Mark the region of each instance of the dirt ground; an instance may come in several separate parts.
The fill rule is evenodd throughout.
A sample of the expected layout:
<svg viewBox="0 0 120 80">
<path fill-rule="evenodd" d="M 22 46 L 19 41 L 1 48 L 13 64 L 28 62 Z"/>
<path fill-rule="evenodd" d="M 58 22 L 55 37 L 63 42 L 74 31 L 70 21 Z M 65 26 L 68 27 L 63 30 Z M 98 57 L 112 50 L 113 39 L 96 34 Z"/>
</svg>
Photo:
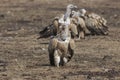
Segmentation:
<svg viewBox="0 0 120 80">
<path fill-rule="evenodd" d="M 120 80 L 120 0 L 0 0 L 0 80 Z M 107 36 L 86 36 L 85 40 L 76 41 L 76 47 L 74 56 L 72 59 L 66 66 L 58 68 L 50 66 L 48 57 L 48 53 L 47 49 L 49 41 L 49 38 L 36 40 L 39 36 L 39 31 L 43 29 L 46 25 L 50 24 L 54 17 L 62 13 L 64 13 L 65 9 L 65 7 L 70 3 L 72 3 L 76 5 L 80 8 L 84 8 L 91 12 L 94 12 L 106 18 L 108 22 L 109 28 L 109 35 Z"/>
</svg>

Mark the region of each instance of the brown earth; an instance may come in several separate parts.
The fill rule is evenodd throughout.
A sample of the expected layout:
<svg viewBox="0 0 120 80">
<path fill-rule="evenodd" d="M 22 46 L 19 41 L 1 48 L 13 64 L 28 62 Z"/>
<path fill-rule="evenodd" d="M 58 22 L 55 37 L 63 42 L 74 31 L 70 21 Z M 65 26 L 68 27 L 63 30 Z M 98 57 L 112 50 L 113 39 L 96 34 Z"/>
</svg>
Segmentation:
<svg viewBox="0 0 120 80">
<path fill-rule="evenodd" d="M 120 25 L 120 0 L 0 0 L 0 80 L 120 80 Z M 109 30 L 110 31 L 108 36 L 88 36 L 84 39 L 86 40 L 81 40 L 76 42 L 76 47 L 74 56 L 72 59 L 66 66 L 58 68 L 54 67 L 51 67 L 49 63 L 47 47 L 48 47 L 49 38 L 37 40 L 38 34 L 39 31 L 43 29 L 46 25 L 50 24 L 54 17 L 62 13 L 64 13 L 66 5 L 70 4 L 68 3 L 72 3 L 76 5 L 80 8 L 84 8 L 88 10 L 89 11 L 94 12 L 104 17 L 108 20 Z"/>
</svg>

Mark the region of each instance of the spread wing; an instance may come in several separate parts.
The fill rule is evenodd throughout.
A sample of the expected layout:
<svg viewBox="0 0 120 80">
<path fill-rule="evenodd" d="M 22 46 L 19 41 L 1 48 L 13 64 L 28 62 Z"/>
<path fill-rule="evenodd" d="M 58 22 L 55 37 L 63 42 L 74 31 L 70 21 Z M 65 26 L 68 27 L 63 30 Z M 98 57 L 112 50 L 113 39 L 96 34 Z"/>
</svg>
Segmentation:
<svg viewBox="0 0 120 80">
<path fill-rule="evenodd" d="M 107 21 L 102 17 L 94 13 L 89 13 L 91 14 L 87 14 L 85 17 L 85 22 L 86 26 L 91 33 L 92 34 L 96 35 L 94 34 L 98 35 L 102 35 L 100 34 L 105 35 L 109 34 L 108 33 Z"/>
</svg>

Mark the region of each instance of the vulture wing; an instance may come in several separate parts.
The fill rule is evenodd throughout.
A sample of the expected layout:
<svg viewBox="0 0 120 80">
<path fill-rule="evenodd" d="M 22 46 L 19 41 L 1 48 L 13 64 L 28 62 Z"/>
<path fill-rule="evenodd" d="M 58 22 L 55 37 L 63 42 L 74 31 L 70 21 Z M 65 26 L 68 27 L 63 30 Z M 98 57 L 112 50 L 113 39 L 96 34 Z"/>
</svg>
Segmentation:
<svg viewBox="0 0 120 80">
<path fill-rule="evenodd" d="M 94 13 L 89 13 L 91 14 L 86 14 L 85 19 L 86 26 L 91 33 L 91 34 L 96 35 L 102 35 L 100 34 L 104 35 L 107 35 L 108 33 L 108 28 L 106 24 L 107 22 L 104 18 Z"/>
<path fill-rule="evenodd" d="M 55 21 L 51 22 L 53 23 L 47 26 L 42 30 L 39 32 L 40 37 L 37 39 L 42 38 L 47 38 L 51 36 L 55 36 L 57 34 L 58 28 L 58 20 L 56 19 L 53 20 Z"/>
</svg>

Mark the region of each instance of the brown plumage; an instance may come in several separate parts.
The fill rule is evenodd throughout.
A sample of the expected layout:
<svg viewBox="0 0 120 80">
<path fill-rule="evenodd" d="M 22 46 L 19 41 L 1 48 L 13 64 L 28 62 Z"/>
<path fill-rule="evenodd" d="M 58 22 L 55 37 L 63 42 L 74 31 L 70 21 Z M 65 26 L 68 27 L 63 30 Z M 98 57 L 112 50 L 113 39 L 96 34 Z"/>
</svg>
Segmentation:
<svg viewBox="0 0 120 80">
<path fill-rule="evenodd" d="M 56 17 L 52 22 L 52 24 L 46 27 L 41 31 L 39 32 L 40 36 L 39 38 L 46 38 L 52 36 L 56 36 L 58 33 L 60 28 L 59 28 L 61 24 L 62 23 L 59 23 L 58 19 L 59 20 L 61 16 L 63 16 L 62 14 L 60 17 Z M 70 27 L 71 27 L 72 31 L 74 31 L 75 34 L 72 33 L 72 37 L 76 37 L 74 36 L 78 35 L 77 24 L 74 22 L 77 20 L 73 20 L 75 19 L 70 18 L 71 21 L 69 22 L 71 22 L 69 26 Z M 74 26 L 72 27 L 70 26 Z"/>
<path fill-rule="evenodd" d="M 71 16 L 72 21 L 75 25 L 76 23 L 78 34 L 78 39 L 84 39 L 86 34 L 90 32 L 89 31 L 87 27 L 86 28 L 86 24 L 84 19 L 85 18 L 81 17 L 80 13 L 81 14 L 79 11 L 72 11 Z"/>
<path fill-rule="evenodd" d="M 54 18 L 52 24 L 46 27 L 41 31 L 39 32 L 40 36 L 38 39 L 40 38 L 44 38 L 49 37 L 53 35 L 53 36 L 57 35 L 59 27 L 60 23 L 61 25 L 61 20 L 64 21 L 62 20 L 66 21 L 69 17 L 70 19 L 70 15 L 72 11 L 73 10 L 77 8 L 78 7 L 72 4 L 68 4 L 70 5 L 67 5 L 65 14 L 62 14 L 57 17 L 55 17 L 55 20 Z"/>
<path fill-rule="evenodd" d="M 58 21 L 64 14 L 60 14 L 60 15 L 54 18 L 51 24 L 47 26 L 42 30 L 39 32 L 40 37 L 37 39 L 43 38 L 47 38 L 51 36 L 56 36 L 57 35 L 60 24 Z"/>
<path fill-rule="evenodd" d="M 71 22 L 76 25 L 78 34 L 77 33 L 78 39 L 84 39 L 85 37 L 85 33 L 87 30 L 84 19 L 78 16 L 74 16 L 70 19 L 73 20 Z"/>
<path fill-rule="evenodd" d="M 92 35 L 107 35 L 108 33 L 108 31 L 107 20 L 106 20 L 102 17 L 95 13 L 91 13 L 86 12 L 80 16 L 85 20 L 85 22 L 86 26 L 88 30 L 89 30 Z"/>
<path fill-rule="evenodd" d="M 56 38 L 53 39 L 52 38 L 49 44 L 48 50 L 49 52 L 49 56 L 50 64 L 53 66 L 58 66 L 56 67 L 63 66 L 70 61 L 73 56 L 75 47 L 75 43 L 73 39 L 71 39 L 71 40 L 67 42 L 63 41 L 60 41 Z M 54 59 L 56 58 L 54 57 L 59 56 L 60 60 L 58 63 L 57 60 Z M 65 59 L 68 61 L 64 61 L 64 57 Z"/>
<path fill-rule="evenodd" d="M 62 25 L 60 30 L 57 36 L 51 39 L 48 47 L 49 56 L 50 64 L 53 66 L 58 66 L 56 67 L 63 66 L 70 61 L 74 53 L 75 45 L 75 43 L 73 39 L 72 40 L 70 35 L 66 36 L 66 38 L 65 39 L 61 39 L 63 38 L 60 36 L 65 34 L 61 32 L 64 31 L 62 32 L 66 31 L 67 28 L 68 30 L 68 34 L 72 34 L 69 32 L 73 32 L 73 33 L 75 32 L 71 30 L 73 29 L 69 29 L 72 28 L 67 26 Z"/>
<path fill-rule="evenodd" d="M 52 24 L 51 24 L 47 26 L 42 30 L 39 32 L 40 37 L 37 39 L 44 38 L 48 38 L 48 37 L 57 35 L 59 25 L 58 20 L 57 18 L 53 20 Z"/>
</svg>

